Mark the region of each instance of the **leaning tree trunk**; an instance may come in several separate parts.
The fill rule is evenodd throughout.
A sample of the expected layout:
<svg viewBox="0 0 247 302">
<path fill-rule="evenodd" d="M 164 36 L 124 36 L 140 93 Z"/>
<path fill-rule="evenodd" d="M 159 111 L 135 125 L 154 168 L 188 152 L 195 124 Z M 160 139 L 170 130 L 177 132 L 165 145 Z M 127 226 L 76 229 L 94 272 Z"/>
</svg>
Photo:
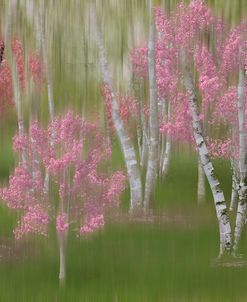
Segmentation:
<svg viewBox="0 0 247 302">
<path fill-rule="evenodd" d="M 140 170 L 138 165 L 137 160 L 135 149 L 133 144 L 130 138 L 125 129 L 122 121 L 119 115 L 119 109 L 117 97 L 113 91 L 110 75 L 106 58 L 104 44 L 102 34 L 98 22 L 97 17 L 94 11 L 92 11 L 95 22 L 96 34 L 96 42 L 98 47 L 99 53 L 99 58 L 101 71 L 103 76 L 103 80 L 106 85 L 110 88 L 112 95 L 111 94 L 112 106 L 112 118 L 117 135 L 120 142 L 127 170 L 130 187 L 131 200 L 130 209 L 130 213 L 131 215 L 140 213 L 142 204 L 142 186 Z"/>
<path fill-rule="evenodd" d="M 222 256 L 225 252 L 229 252 L 231 248 L 231 228 L 226 204 L 224 195 L 222 190 L 221 190 L 219 181 L 216 176 L 209 154 L 208 150 L 203 134 L 202 128 L 201 121 L 198 110 L 197 99 L 191 73 L 188 68 L 185 57 L 183 57 L 182 62 L 184 82 L 186 89 L 189 95 L 188 101 L 192 120 L 193 132 L 200 160 L 211 189 L 213 195 L 216 212 L 219 225 L 220 237 L 220 251 L 219 256 Z"/>
<path fill-rule="evenodd" d="M 203 204 L 205 201 L 206 190 L 205 189 L 205 174 L 199 158 L 198 159 L 198 179 L 197 190 L 197 194 L 198 204 Z"/>
<path fill-rule="evenodd" d="M 150 202 L 155 185 L 157 173 L 158 159 L 158 113 L 156 91 L 155 63 L 155 47 L 154 49 L 155 32 L 154 17 L 152 11 L 152 0 L 149 1 L 150 9 L 149 33 L 148 54 L 148 64 L 149 82 L 150 104 L 149 124 L 150 134 L 150 140 L 148 159 L 146 179 L 145 188 L 144 207 L 144 211 L 147 215 L 150 209 Z"/>
<path fill-rule="evenodd" d="M 244 70 L 240 69 L 239 73 L 238 96 L 238 114 L 239 136 L 239 166 L 240 180 L 238 193 L 239 197 L 238 207 L 237 210 L 236 223 L 234 235 L 234 240 L 233 253 L 235 256 L 237 255 L 239 243 L 246 217 L 247 197 L 247 159 L 246 140 L 247 134 L 246 136 L 245 121 L 245 104 L 244 85 L 245 77 Z"/>
</svg>

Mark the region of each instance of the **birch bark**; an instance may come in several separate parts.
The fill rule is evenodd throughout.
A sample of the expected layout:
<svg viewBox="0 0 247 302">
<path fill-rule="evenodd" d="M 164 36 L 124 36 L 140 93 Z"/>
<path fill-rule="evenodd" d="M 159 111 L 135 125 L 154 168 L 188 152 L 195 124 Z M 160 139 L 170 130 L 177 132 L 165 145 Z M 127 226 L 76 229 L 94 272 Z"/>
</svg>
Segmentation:
<svg viewBox="0 0 247 302">
<path fill-rule="evenodd" d="M 60 234 L 58 235 L 59 249 L 59 282 L 60 286 L 63 286 L 65 282 L 66 276 L 66 247 L 67 235 L 65 234 Z"/>
<path fill-rule="evenodd" d="M 189 103 L 189 108 L 192 120 L 194 138 L 196 143 L 197 148 L 199 157 L 203 168 L 211 189 L 213 195 L 217 218 L 218 220 L 220 235 L 220 251 L 219 256 L 222 256 L 225 252 L 229 252 L 231 248 L 231 228 L 226 204 L 224 195 L 222 190 L 221 190 L 219 181 L 216 176 L 203 135 L 202 127 L 197 104 L 197 99 L 191 73 L 188 68 L 185 56 L 183 54 L 182 59 L 182 64 L 183 72 L 184 84 L 189 95 L 188 101 Z"/>
<path fill-rule="evenodd" d="M 99 55 L 100 66 L 103 77 L 103 82 L 109 86 L 112 92 L 112 117 L 115 129 L 116 129 L 117 135 L 120 142 L 127 170 L 130 187 L 130 193 L 131 197 L 130 206 L 130 213 L 131 215 L 140 213 L 142 204 L 142 186 L 140 170 L 138 165 L 137 160 L 135 149 L 133 144 L 125 129 L 122 121 L 119 115 L 118 101 L 114 92 L 110 77 L 110 73 L 108 67 L 102 34 L 99 26 L 96 14 L 93 10 L 92 12 L 95 23 L 96 35 L 96 42 L 98 47 Z"/>
<path fill-rule="evenodd" d="M 47 83 L 48 101 L 49 107 L 49 111 L 50 121 L 53 121 L 55 115 L 54 104 L 53 95 L 52 80 L 51 76 L 50 67 L 48 61 L 47 41 L 45 31 L 45 23 L 44 25 L 45 17 L 45 11 L 44 2 L 45 1 L 41 0 L 40 3 L 36 20 L 36 29 L 37 27 L 36 40 L 38 44 L 40 38 L 41 42 L 41 46 L 42 56 L 45 68 L 46 77 Z M 46 170 L 46 173 L 44 183 L 44 190 L 48 195 L 49 191 L 49 174 Z M 51 134 L 50 143 L 51 147 L 53 144 L 53 132 Z"/>
<path fill-rule="evenodd" d="M 41 43 L 42 55 L 45 67 L 46 76 L 47 82 L 48 102 L 49 106 L 49 112 L 51 122 L 54 119 L 55 113 L 54 105 L 52 80 L 49 62 L 48 57 L 48 53 L 47 48 L 48 50 L 47 43 L 47 39 L 45 31 L 45 9 L 43 0 L 41 0 L 41 2 L 38 19 L 37 20 L 37 42 L 40 36 L 41 40 Z"/>
<path fill-rule="evenodd" d="M 165 178 L 167 176 L 169 168 L 171 155 L 171 137 L 168 133 L 166 137 L 165 149 L 163 162 L 162 169 L 162 177 Z M 171 115 L 171 102 L 168 101 L 168 122 L 170 121 Z"/>
<path fill-rule="evenodd" d="M 150 202 L 155 185 L 157 175 L 158 161 L 158 114 L 156 90 L 155 62 L 155 50 L 154 46 L 155 36 L 155 29 L 154 18 L 152 10 L 152 0 L 149 0 L 149 10 L 150 14 L 149 25 L 149 31 L 148 54 L 148 63 L 149 85 L 150 111 L 149 118 L 150 140 L 148 159 L 146 178 L 145 188 L 144 207 L 144 213 L 148 214 L 150 207 Z"/>
<path fill-rule="evenodd" d="M 4 43 L 6 57 L 10 58 L 9 59 L 11 71 L 12 80 L 13 84 L 13 96 L 16 110 L 17 114 L 18 130 L 19 133 L 22 137 L 24 134 L 24 129 L 23 114 L 21 100 L 21 93 L 20 89 L 18 73 L 17 68 L 17 64 L 15 58 L 11 57 L 10 53 L 11 53 L 9 45 L 12 25 L 12 21 L 13 15 L 16 10 L 17 1 L 15 0 L 10 0 L 9 3 L 6 16 L 6 20 Z M 24 151 L 23 151 L 21 156 L 22 158 L 22 162 L 25 163 L 27 162 L 26 155 Z"/>
<path fill-rule="evenodd" d="M 244 85 L 245 79 L 245 75 L 244 70 L 240 69 L 239 72 L 238 95 L 238 115 L 239 137 L 239 164 L 240 180 L 238 192 L 239 198 L 238 206 L 237 211 L 236 222 L 234 236 L 233 254 L 236 256 L 237 255 L 239 243 L 244 225 L 246 217 L 247 197 L 247 159 L 246 140 L 247 136 L 245 126 L 245 111 L 244 113 L 245 106 Z"/>
<path fill-rule="evenodd" d="M 142 134 L 142 148 L 140 165 L 143 170 L 145 169 L 147 165 L 148 155 L 149 140 L 149 136 L 147 127 L 147 123 L 142 103 L 140 101 L 141 107 L 141 113 L 140 111 L 141 116 Z"/>
<path fill-rule="evenodd" d="M 236 159 L 231 158 L 231 162 L 232 178 L 232 187 L 231 196 L 230 211 L 234 211 L 236 208 L 238 201 L 238 174 L 236 165 L 235 160 Z"/>
<path fill-rule="evenodd" d="M 203 204 L 205 201 L 205 193 L 206 195 L 205 188 L 205 174 L 199 158 L 198 159 L 198 181 L 197 192 L 198 204 Z"/>
<path fill-rule="evenodd" d="M 11 70 L 13 85 L 13 89 L 14 99 L 17 115 L 18 125 L 18 129 L 19 135 L 24 136 L 24 130 L 23 113 L 21 101 L 21 95 L 20 91 L 18 74 L 17 69 L 16 63 L 14 60 L 13 63 L 11 65 Z M 25 151 L 22 151 L 22 162 L 25 164 L 27 161 L 27 157 Z"/>
</svg>

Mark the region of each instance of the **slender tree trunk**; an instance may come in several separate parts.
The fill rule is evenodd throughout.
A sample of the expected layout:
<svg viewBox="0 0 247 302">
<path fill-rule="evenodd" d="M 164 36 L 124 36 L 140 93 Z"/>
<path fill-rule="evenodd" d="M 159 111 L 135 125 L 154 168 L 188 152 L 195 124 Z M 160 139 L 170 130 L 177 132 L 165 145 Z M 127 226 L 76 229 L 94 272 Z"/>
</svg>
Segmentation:
<svg viewBox="0 0 247 302">
<path fill-rule="evenodd" d="M 240 180 L 238 193 L 239 197 L 236 220 L 234 238 L 233 255 L 237 256 L 239 243 L 246 218 L 247 196 L 247 159 L 246 140 L 247 134 L 246 136 L 245 121 L 245 106 L 244 85 L 245 77 L 244 70 L 240 69 L 239 73 L 238 96 L 238 114 L 239 136 L 239 164 Z"/>
<path fill-rule="evenodd" d="M 14 11 L 15 13 L 16 8 L 17 0 L 9 0 L 6 16 L 5 27 L 4 36 L 4 40 L 5 48 L 9 49 L 8 48 L 7 45 L 8 45 L 11 33 L 12 22 L 13 16 Z"/>
<path fill-rule="evenodd" d="M 149 138 L 147 126 L 147 123 L 143 108 L 143 106 L 141 106 L 141 116 L 142 134 L 142 149 L 140 165 L 143 171 L 146 168 L 147 164 L 148 156 L 149 142 Z"/>
<path fill-rule="evenodd" d="M 167 176 L 170 164 L 171 152 L 171 136 L 168 134 L 167 133 L 165 147 L 164 158 L 162 168 L 162 177 L 165 178 Z M 168 122 L 170 121 L 171 115 L 171 103 L 169 100 L 168 105 Z"/>
<path fill-rule="evenodd" d="M 48 58 L 48 54 L 47 39 L 45 31 L 45 12 L 44 3 L 45 2 L 41 1 L 41 7 L 39 13 L 39 17 L 37 21 L 38 23 L 38 28 L 37 37 L 41 37 L 41 45 L 43 57 L 45 68 L 47 84 L 48 99 L 49 109 L 50 120 L 52 121 L 54 119 L 55 113 L 54 104 L 53 93 L 53 89 L 51 72 Z"/>
<path fill-rule="evenodd" d="M 141 80 L 132 74 L 132 87 L 134 94 L 134 95 L 137 99 L 139 103 L 139 115 L 137 121 L 137 135 L 138 149 L 138 153 L 140 161 L 141 162 L 142 151 L 143 147 L 143 136 L 142 117 L 142 89 Z M 131 86 L 130 84 L 129 86 Z"/>
<path fill-rule="evenodd" d="M 232 187 L 231 196 L 230 211 L 234 211 L 236 208 L 238 201 L 238 182 L 237 169 L 235 161 L 232 157 L 231 159 L 231 163 L 232 177 Z"/>
<path fill-rule="evenodd" d="M 148 214 L 150 207 L 150 202 L 155 186 L 157 174 L 158 162 L 158 114 L 156 90 L 155 62 L 155 50 L 154 46 L 155 36 L 155 29 L 154 18 L 152 10 L 152 0 L 149 0 L 150 9 L 149 7 L 150 14 L 149 29 L 148 57 L 148 64 L 149 82 L 150 104 L 149 126 L 150 132 L 150 140 L 148 160 L 145 189 L 144 206 L 144 213 Z"/>
<path fill-rule="evenodd" d="M 19 85 L 19 81 L 17 67 L 15 60 L 13 63 L 11 65 L 11 69 L 13 85 L 14 99 L 17 115 L 18 125 L 18 129 L 19 135 L 24 136 L 24 130 L 23 113 L 21 101 L 21 94 Z M 22 150 L 22 161 L 25 165 L 27 162 L 27 155 L 24 150 L 23 152 Z"/>
<path fill-rule="evenodd" d="M 15 13 L 16 9 L 17 1 L 15 0 L 10 0 L 9 3 L 7 11 L 6 18 L 4 44 L 5 50 L 5 54 L 9 59 L 11 71 L 12 80 L 13 84 L 13 96 L 16 110 L 17 114 L 18 129 L 19 135 L 23 136 L 24 134 L 24 128 L 23 113 L 21 101 L 21 94 L 18 75 L 17 64 L 16 60 L 11 55 L 11 47 L 7 46 L 12 42 L 10 41 L 12 22 L 13 14 Z M 23 150 L 21 157 L 22 155 L 22 162 L 25 163 L 27 162 L 27 156 Z"/>
<path fill-rule="evenodd" d="M 198 204 L 203 204 L 205 201 L 206 190 L 205 189 L 205 174 L 199 158 L 198 159 L 198 179 L 197 192 Z"/>
<path fill-rule="evenodd" d="M 94 11 L 92 11 L 95 22 L 96 32 L 96 41 L 98 48 L 99 52 L 99 56 L 100 66 L 103 77 L 104 83 L 108 85 L 111 90 L 112 94 L 112 117 L 115 129 L 116 129 L 117 135 L 120 142 L 127 170 L 129 180 L 131 197 L 130 212 L 131 215 L 140 213 L 142 204 L 142 187 L 141 176 L 137 160 L 135 149 L 133 144 L 125 129 L 122 121 L 119 115 L 119 110 L 117 97 L 113 91 L 113 87 L 111 82 L 110 75 L 106 58 L 103 39 L 101 31 L 98 22 L 96 14 Z"/>
<path fill-rule="evenodd" d="M 39 39 L 41 39 L 41 46 L 42 56 L 44 63 L 46 76 L 48 97 L 49 111 L 50 121 L 54 120 L 55 113 L 53 95 L 53 89 L 51 73 L 50 68 L 48 61 L 47 41 L 45 31 L 45 11 L 44 2 L 45 1 L 41 0 L 36 21 L 36 25 L 37 31 L 36 36 L 37 36 L 36 40 L 38 44 L 39 43 Z M 44 183 L 44 190 L 48 195 L 49 191 L 49 175 L 48 171 L 46 171 Z M 53 131 L 51 133 L 50 144 L 52 147 L 53 143 Z M 39 47 L 39 45 L 36 46 Z"/>
<path fill-rule="evenodd" d="M 162 168 L 164 160 L 165 152 L 165 136 L 163 133 L 159 132 L 159 140 L 158 138 L 159 143 L 158 154 L 159 158 L 158 165 L 158 176 L 160 180 L 162 177 Z M 163 99 L 159 99 L 158 102 L 158 109 L 159 119 L 159 123 L 164 121 L 165 109 L 165 100 Z"/>
<path fill-rule="evenodd" d="M 58 235 L 59 251 L 59 282 L 60 286 L 63 286 L 65 284 L 66 274 L 66 240 L 67 242 L 66 234 L 60 234 Z"/>
<path fill-rule="evenodd" d="M 187 65 L 186 59 L 183 55 L 182 60 L 184 83 L 186 88 L 189 95 L 188 99 L 190 112 L 191 113 L 193 129 L 194 137 L 196 144 L 200 160 L 211 189 L 213 195 L 216 212 L 219 225 L 220 237 L 220 251 L 219 256 L 222 256 L 225 252 L 229 252 L 231 248 L 231 228 L 226 204 L 224 195 L 222 190 L 221 190 L 219 181 L 216 176 L 209 154 L 208 150 L 203 134 L 202 127 L 197 104 L 197 99 L 191 73 L 190 72 Z"/>
</svg>

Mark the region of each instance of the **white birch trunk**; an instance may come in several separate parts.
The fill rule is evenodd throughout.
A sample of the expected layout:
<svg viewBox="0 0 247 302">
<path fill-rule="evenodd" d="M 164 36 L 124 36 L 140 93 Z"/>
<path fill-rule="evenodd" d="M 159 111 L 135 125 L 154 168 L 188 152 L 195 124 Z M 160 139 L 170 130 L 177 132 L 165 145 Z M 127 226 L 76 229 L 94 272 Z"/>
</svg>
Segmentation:
<svg viewBox="0 0 247 302">
<path fill-rule="evenodd" d="M 145 115 L 143 109 L 143 107 L 141 107 L 141 116 L 142 134 L 142 149 L 140 165 L 142 169 L 145 169 L 147 165 L 148 154 L 149 142 L 149 137 L 147 129 L 147 124 Z"/>
<path fill-rule="evenodd" d="M 10 66 L 11 70 L 11 74 L 13 86 L 13 96 L 17 115 L 18 129 L 18 131 L 19 135 L 23 136 L 24 134 L 24 125 L 22 108 L 21 99 L 21 94 L 18 74 L 17 65 L 16 61 L 14 57 L 9 54 L 11 54 L 10 47 L 7 46 L 11 42 L 10 39 L 13 15 L 16 9 L 17 1 L 15 0 L 10 0 L 9 3 L 6 16 L 4 44 L 6 57 L 9 57 Z M 27 161 L 27 157 L 24 151 L 23 150 L 21 155 L 22 159 L 22 162 L 25 164 Z"/>
<path fill-rule="evenodd" d="M 7 47 L 11 33 L 12 21 L 14 11 L 15 13 L 16 8 L 17 0 L 9 0 L 6 16 L 5 27 L 4 36 L 4 40 L 5 48 L 9 49 Z"/>
<path fill-rule="evenodd" d="M 41 1 L 41 6 L 38 19 L 37 20 L 37 37 L 41 37 L 42 59 L 43 57 L 47 82 L 48 99 L 49 109 L 50 120 L 52 121 L 54 119 L 55 113 L 54 105 L 52 80 L 49 62 L 48 57 L 47 36 L 46 38 L 44 19 L 45 19 L 45 10 L 43 1 Z"/>
<path fill-rule="evenodd" d="M 149 3 L 150 7 L 149 8 L 150 13 L 149 28 L 148 58 L 149 87 L 150 101 L 149 130 L 150 128 L 150 139 L 148 159 L 146 179 L 145 187 L 144 208 L 144 213 L 148 214 L 150 207 L 150 202 L 154 189 L 156 180 L 158 164 L 158 108 L 156 92 L 156 87 L 155 64 L 155 50 L 154 46 L 155 36 L 155 31 L 154 18 L 152 10 L 152 0 L 150 0 Z"/>
<path fill-rule="evenodd" d="M 234 211 L 236 208 L 238 201 L 238 182 L 237 169 L 236 164 L 234 159 L 232 157 L 231 161 L 232 177 L 232 187 L 231 196 L 230 211 Z"/>
<path fill-rule="evenodd" d="M 198 179 L 197 190 L 197 194 L 198 204 L 203 204 L 205 201 L 206 190 L 205 189 L 205 174 L 199 158 L 198 159 Z"/>
<path fill-rule="evenodd" d="M 167 176 L 169 168 L 171 155 L 171 137 L 168 133 L 166 137 L 165 149 L 163 162 L 162 169 L 162 177 L 165 178 Z M 172 102 L 168 101 L 168 121 L 170 121 L 171 115 L 171 103 Z"/>
<path fill-rule="evenodd" d="M 59 282 L 60 286 L 63 286 L 65 284 L 66 274 L 66 240 L 67 242 L 66 234 L 60 234 L 58 235 L 59 251 Z"/>
<path fill-rule="evenodd" d="M 18 126 L 18 131 L 19 135 L 24 136 L 24 128 L 23 115 L 21 101 L 21 96 L 20 91 L 18 74 L 16 62 L 14 60 L 11 66 L 12 80 L 13 84 L 13 88 L 14 100 L 17 114 Z M 21 153 L 22 159 L 22 161 L 25 165 L 27 162 L 27 156 L 25 152 L 26 151 L 22 151 L 22 155 Z"/>
<path fill-rule="evenodd" d="M 192 118 L 193 132 L 198 152 L 199 157 L 203 168 L 211 189 L 213 195 L 216 212 L 219 225 L 220 237 L 220 251 L 219 256 L 222 256 L 225 252 L 229 252 L 231 248 L 231 228 L 226 204 L 224 195 L 222 190 L 221 190 L 219 181 L 216 176 L 209 154 L 208 150 L 203 134 L 201 122 L 198 110 L 197 101 L 194 85 L 191 74 L 188 68 L 185 57 L 183 57 L 182 60 L 184 83 L 186 88 L 189 95 L 189 100 L 188 98 L 190 112 Z"/>
<path fill-rule="evenodd" d="M 38 13 L 38 18 L 36 18 L 36 22 L 37 34 L 36 32 L 37 40 L 36 38 L 37 44 L 39 39 L 41 39 L 41 43 L 42 57 L 44 62 L 47 85 L 48 99 L 49 111 L 50 121 L 54 120 L 55 113 L 53 95 L 52 80 L 51 73 L 48 61 L 47 41 L 45 31 L 45 23 L 44 25 L 45 13 L 44 3 L 42 0 L 40 3 L 40 7 Z M 46 171 L 44 183 L 44 191 L 47 195 L 49 192 L 49 173 Z M 53 132 L 51 134 L 50 143 L 51 147 L 53 144 Z M 39 47 L 39 45 L 36 46 Z"/>
<path fill-rule="evenodd" d="M 245 77 L 244 70 L 240 69 L 239 73 L 238 94 L 238 114 L 239 136 L 239 164 L 240 180 L 238 193 L 239 197 L 236 220 L 235 230 L 234 235 L 234 239 L 233 254 L 236 256 L 238 252 L 238 247 L 242 232 L 245 222 L 246 217 L 247 195 L 247 159 L 246 140 L 247 136 L 245 126 L 245 114 L 244 110 L 245 108 L 244 85 Z"/>
<path fill-rule="evenodd" d="M 113 87 L 111 82 L 110 75 L 106 58 L 103 39 L 102 34 L 98 25 L 97 17 L 94 11 L 91 12 L 94 14 L 95 27 L 96 29 L 96 41 L 98 48 L 99 52 L 99 56 L 100 66 L 103 77 L 104 83 L 108 85 L 112 92 L 112 117 L 114 125 L 118 138 L 120 142 L 127 170 L 129 180 L 131 200 L 130 205 L 130 215 L 140 213 L 142 204 L 142 185 L 140 172 L 135 151 L 134 146 L 124 127 L 123 123 L 119 115 L 118 101 L 114 92 L 113 91 Z"/>
</svg>

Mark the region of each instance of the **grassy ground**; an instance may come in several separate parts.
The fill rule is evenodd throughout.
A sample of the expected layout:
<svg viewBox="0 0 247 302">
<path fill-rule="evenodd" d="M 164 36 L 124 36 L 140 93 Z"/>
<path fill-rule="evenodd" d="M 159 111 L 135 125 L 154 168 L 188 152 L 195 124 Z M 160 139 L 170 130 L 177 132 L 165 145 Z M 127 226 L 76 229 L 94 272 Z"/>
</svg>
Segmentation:
<svg viewBox="0 0 247 302">
<path fill-rule="evenodd" d="M 1 207 L 0 211 L 0 257 L 0 301 L 33 302 L 54 301 L 108 301 L 130 301 L 201 302 L 223 302 L 247 301 L 246 288 L 247 271 L 245 267 L 227 267 L 217 266 L 213 264 L 218 252 L 218 236 L 215 215 L 210 193 L 207 191 L 207 200 L 205 205 L 198 207 L 196 203 L 196 160 L 185 153 L 179 157 L 174 149 L 170 173 L 166 181 L 158 186 L 155 198 L 155 223 L 130 223 L 124 215 L 121 219 L 111 220 L 103 231 L 79 241 L 74 235 L 69 238 L 67 280 L 65 288 L 59 290 L 58 281 L 58 254 L 56 242 L 52 235 L 46 239 L 36 238 L 30 242 L 12 243 L 12 228 L 15 223 L 16 217 Z M 228 197 L 230 190 L 230 177 L 227 164 L 219 161 L 216 166 Z M 242 243 L 241 250 L 246 250 L 247 243 L 245 237 Z"/>
<path fill-rule="evenodd" d="M 169 226 L 155 225 L 109 225 L 102 234 L 98 234 L 87 240 L 79 241 L 70 238 L 68 254 L 68 275 L 66 287 L 59 291 L 57 282 L 58 266 L 57 251 L 54 243 L 47 244 L 39 250 L 40 242 L 32 246 L 33 255 L 25 258 L 23 253 L 21 259 L 14 259 L 7 262 L 1 261 L 0 273 L 1 279 L 0 301 L 122 301 L 236 301 L 246 301 L 246 279 L 247 275 L 246 268 L 217 267 L 212 264 L 217 252 L 217 234 L 214 225 L 189 229 Z M 30 256 L 30 251 L 26 251 Z"/>
</svg>

